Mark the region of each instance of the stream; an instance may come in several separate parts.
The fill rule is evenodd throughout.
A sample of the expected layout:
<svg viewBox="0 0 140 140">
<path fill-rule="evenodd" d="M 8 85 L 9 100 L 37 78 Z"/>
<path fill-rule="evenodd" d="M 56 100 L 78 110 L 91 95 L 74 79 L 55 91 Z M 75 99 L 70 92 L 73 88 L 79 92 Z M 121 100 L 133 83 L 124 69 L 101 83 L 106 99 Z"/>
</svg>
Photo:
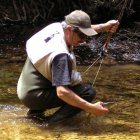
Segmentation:
<svg viewBox="0 0 140 140">
<path fill-rule="evenodd" d="M 118 65 L 120 64 L 109 66 L 103 65 L 97 78 L 94 85 L 97 91 L 97 96 L 93 102 L 98 101 L 111 101 L 115 103 L 109 106 L 109 113 L 104 116 L 100 117 L 96 117 L 87 113 L 82 112 L 73 118 L 65 122 L 48 127 L 33 122 L 25 117 L 28 109 L 21 103 L 17 97 L 16 92 L 16 85 L 22 68 L 24 63 L 23 62 L 15 63 L 9 63 L 5 61 L 0 60 L 0 123 L 0 130 L 1 134 L 0 136 L 0 140 L 95 140 L 140 140 L 140 65 L 136 64 Z M 98 66 L 94 66 L 83 76 L 83 80 L 87 83 L 92 84 L 96 73 L 98 69 Z M 82 73 L 87 69 L 87 66 L 78 66 L 79 71 Z"/>
</svg>

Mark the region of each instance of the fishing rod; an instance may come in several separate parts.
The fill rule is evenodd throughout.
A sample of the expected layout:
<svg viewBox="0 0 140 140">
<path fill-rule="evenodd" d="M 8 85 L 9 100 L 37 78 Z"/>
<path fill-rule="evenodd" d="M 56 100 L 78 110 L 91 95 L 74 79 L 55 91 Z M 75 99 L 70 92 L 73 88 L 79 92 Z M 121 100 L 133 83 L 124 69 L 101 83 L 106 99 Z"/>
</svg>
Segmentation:
<svg viewBox="0 0 140 140">
<path fill-rule="evenodd" d="M 106 52 L 107 52 L 107 50 L 108 44 L 109 44 L 111 39 L 113 35 L 113 32 L 110 32 L 103 46 L 103 53 Z M 124 0 L 124 3 L 120 13 L 117 20 L 120 22 L 118 23 L 120 23 L 124 14 L 125 9 L 129 0 Z"/>
<path fill-rule="evenodd" d="M 93 64 L 90 66 L 89 67 L 84 73 L 86 73 L 95 63 L 96 62 L 101 58 L 102 58 L 100 62 L 100 64 L 96 74 L 93 82 L 92 85 L 93 86 L 96 80 L 102 65 L 103 61 L 103 56 L 106 56 L 104 55 L 107 51 L 108 45 L 109 44 L 111 39 L 113 35 L 113 32 L 110 32 L 102 48 L 101 54 L 100 52 L 98 59 L 97 57 L 97 61 L 96 59 L 94 63 L 93 61 Z M 119 14 L 119 15 L 117 19 L 119 22 L 120 23 L 124 14 L 124 12 L 129 0 L 124 0 L 124 3 L 120 13 Z"/>
</svg>

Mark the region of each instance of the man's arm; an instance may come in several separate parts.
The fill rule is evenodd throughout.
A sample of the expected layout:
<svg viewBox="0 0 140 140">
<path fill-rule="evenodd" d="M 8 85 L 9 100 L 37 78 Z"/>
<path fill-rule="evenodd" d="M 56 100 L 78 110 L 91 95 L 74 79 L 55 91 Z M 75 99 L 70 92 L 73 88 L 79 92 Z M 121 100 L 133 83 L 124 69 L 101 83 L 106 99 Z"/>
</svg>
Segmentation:
<svg viewBox="0 0 140 140">
<path fill-rule="evenodd" d="M 88 112 L 97 116 L 99 116 L 103 115 L 108 112 L 108 109 L 101 105 L 103 104 L 102 102 L 98 102 L 94 104 L 93 104 L 89 102 L 88 102 L 80 97 L 66 86 L 57 86 L 56 88 L 57 92 L 57 96 L 62 100 L 68 104 L 76 107 L 86 111 L 87 112 Z"/>
<path fill-rule="evenodd" d="M 116 32 L 117 29 L 119 25 L 119 21 L 117 20 L 111 20 L 105 23 L 93 25 L 90 26 L 99 33 L 100 32 L 114 32 L 112 33 Z"/>
<path fill-rule="evenodd" d="M 71 85 L 71 64 L 67 55 L 66 54 L 62 54 L 57 56 L 56 56 L 53 61 L 52 66 L 52 85 L 55 86 L 56 86 L 56 90 L 58 98 L 59 98 L 68 104 L 72 106 L 74 106 L 81 109 L 96 115 L 97 116 L 99 116 L 104 114 L 109 111 L 108 110 L 108 109 L 102 106 L 103 103 L 102 102 L 98 102 L 94 104 L 90 103 L 83 99 L 67 87 L 69 86 L 67 85 Z"/>
</svg>

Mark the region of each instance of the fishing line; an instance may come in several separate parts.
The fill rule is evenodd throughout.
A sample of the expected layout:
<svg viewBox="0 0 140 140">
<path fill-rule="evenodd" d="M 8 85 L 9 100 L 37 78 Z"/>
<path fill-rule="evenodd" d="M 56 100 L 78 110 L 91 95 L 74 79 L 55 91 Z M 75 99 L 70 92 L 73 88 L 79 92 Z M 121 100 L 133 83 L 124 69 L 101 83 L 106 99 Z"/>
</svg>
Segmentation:
<svg viewBox="0 0 140 140">
<path fill-rule="evenodd" d="M 96 80 L 101 68 L 103 61 L 103 56 L 101 60 L 101 61 L 96 74 L 93 82 L 92 85 L 93 86 Z"/>
<path fill-rule="evenodd" d="M 92 66 L 101 58 L 101 54 L 88 68 L 84 71 L 83 75 L 87 73 L 88 72 L 91 67 L 92 69 Z"/>
<path fill-rule="evenodd" d="M 100 64 L 97 71 L 94 79 L 92 85 L 93 86 L 96 80 L 100 70 L 103 62 L 103 58 L 101 54 L 100 55 L 90 66 L 89 66 L 83 74 L 83 75 L 87 73 L 88 72 L 90 68 L 92 68 L 95 63 L 100 59 L 101 59 Z"/>
</svg>

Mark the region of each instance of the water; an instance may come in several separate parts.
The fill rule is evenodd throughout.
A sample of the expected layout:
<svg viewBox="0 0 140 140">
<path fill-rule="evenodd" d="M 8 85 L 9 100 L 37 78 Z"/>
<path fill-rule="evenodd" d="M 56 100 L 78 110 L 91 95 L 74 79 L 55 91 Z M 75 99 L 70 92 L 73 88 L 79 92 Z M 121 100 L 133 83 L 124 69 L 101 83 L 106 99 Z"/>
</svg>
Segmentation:
<svg viewBox="0 0 140 140">
<path fill-rule="evenodd" d="M 107 115 L 97 118 L 84 112 L 82 112 L 75 117 L 71 119 L 66 122 L 49 127 L 45 127 L 44 125 L 37 124 L 25 118 L 27 110 L 23 105 L 18 99 L 16 93 L 16 86 L 18 78 L 22 68 L 23 64 L 8 63 L 10 64 L 3 64 L 0 70 L 0 125 L 0 130 L 1 134 L 0 136 L 0 140 L 63 140 L 94 140 L 92 139 L 101 140 L 140 140 L 140 77 L 140 66 L 134 64 L 126 65 L 104 66 L 101 69 L 94 86 L 96 87 L 97 93 L 96 99 L 93 102 L 101 100 L 102 101 L 112 101 L 115 103 L 107 107 L 111 110 Z M 93 82 L 98 66 L 97 66 L 90 69 L 88 73 L 84 75 L 84 81 L 91 84 Z M 82 73 L 88 68 L 84 66 L 79 66 L 79 69 Z"/>
</svg>

